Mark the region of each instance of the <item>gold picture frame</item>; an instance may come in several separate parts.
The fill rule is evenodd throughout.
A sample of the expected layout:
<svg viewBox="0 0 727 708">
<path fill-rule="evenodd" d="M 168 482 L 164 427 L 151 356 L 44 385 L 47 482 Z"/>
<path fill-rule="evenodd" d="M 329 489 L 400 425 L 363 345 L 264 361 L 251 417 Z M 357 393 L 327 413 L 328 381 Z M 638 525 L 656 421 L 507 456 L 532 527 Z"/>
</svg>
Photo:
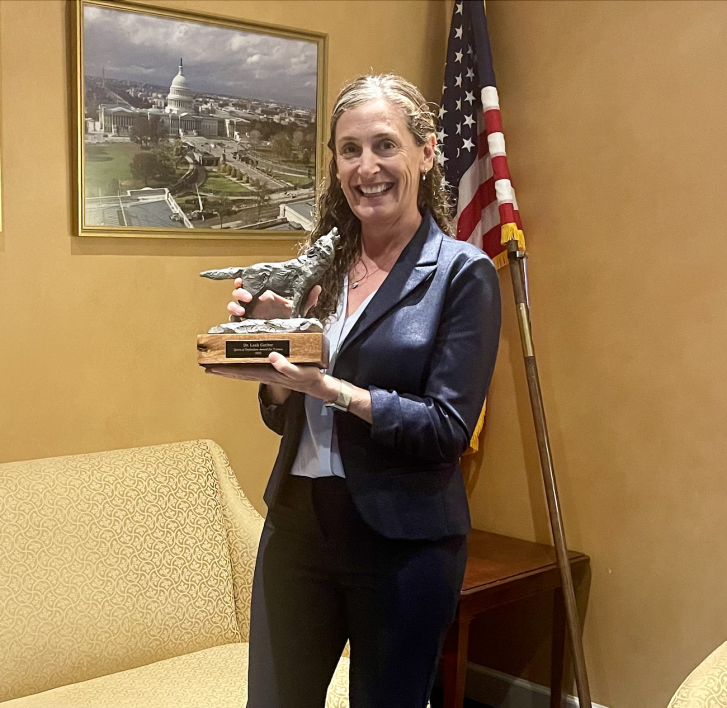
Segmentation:
<svg viewBox="0 0 727 708">
<path fill-rule="evenodd" d="M 75 232 L 78 236 L 217 239 L 264 238 L 299 240 L 303 231 L 310 229 L 316 189 L 323 177 L 327 62 L 327 34 L 168 8 L 120 0 L 75 0 L 70 4 L 73 42 L 75 174 Z"/>
</svg>

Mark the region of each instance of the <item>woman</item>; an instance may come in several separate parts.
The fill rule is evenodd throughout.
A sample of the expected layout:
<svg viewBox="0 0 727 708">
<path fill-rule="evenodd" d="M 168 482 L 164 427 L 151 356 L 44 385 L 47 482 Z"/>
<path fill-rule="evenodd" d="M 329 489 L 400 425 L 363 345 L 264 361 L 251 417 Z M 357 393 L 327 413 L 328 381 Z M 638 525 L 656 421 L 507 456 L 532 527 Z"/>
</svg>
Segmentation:
<svg viewBox="0 0 727 708">
<path fill-rule="evenodd" d="M 323 708 L 330 679 L 347 640 L 351 647 L 350 700 L 353 708 L 422 708 L 427 705 L 443 640 L 455 612 L 464 573 L 469 514 L 459 460 L 473 434 L 494 366 L 500 327 L 499 285 L 493 264 L 480 250 L 451 238 L 432 113 L 417 88 L 397 76 L 362 76 L 342 90 L 333 109 L 330 130 L 331 167 L 311 242 L 336 226 L 342 235 L 334 264 L 311 299 L 312 313 L 326 320 L 332 352 L 328 372 L 291 364 L 280 354 L 270 354 L 271 369 L 252 372 L 261 383 L 260 403 L 265 424 L 284 437 L 264 498 L 269 509 L 261 541 L 253 588 L 248 705 L 252 708 Z M 254 317 L 286 316 L 291 304 L 269 292 L 255 306 Z M 228 310 L 241 317 L 251 297 L 238 280 Z M 250 370 L 213 370 L 236 378 L 251 378 Z"/>
</svg>

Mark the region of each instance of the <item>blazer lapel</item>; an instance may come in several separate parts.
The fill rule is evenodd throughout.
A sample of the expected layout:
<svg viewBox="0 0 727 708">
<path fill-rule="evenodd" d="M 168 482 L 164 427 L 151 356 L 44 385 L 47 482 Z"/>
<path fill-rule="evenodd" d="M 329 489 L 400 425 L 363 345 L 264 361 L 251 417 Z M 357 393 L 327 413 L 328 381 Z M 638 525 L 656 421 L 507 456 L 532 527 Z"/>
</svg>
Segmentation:
<svg viewBox="0 0 727 708">
<path fill-rule="evenodd" d="M 376 322 L 406 297 L 436 270 L 443 234 L 430 215 L 427 213 L 415 235 L 403 250 L 394 266 L 342 344 L 338 354 L 337 359 Z"/>
</svg>

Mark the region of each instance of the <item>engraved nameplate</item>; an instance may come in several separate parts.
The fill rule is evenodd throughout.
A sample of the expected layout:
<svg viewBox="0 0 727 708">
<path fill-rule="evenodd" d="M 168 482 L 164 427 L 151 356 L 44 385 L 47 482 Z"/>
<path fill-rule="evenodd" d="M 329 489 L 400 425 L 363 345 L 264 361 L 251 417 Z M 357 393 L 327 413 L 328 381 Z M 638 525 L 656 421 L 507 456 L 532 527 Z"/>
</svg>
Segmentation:
<svg viewBox="0 0 727 708">
<path fill-rule="evenodd" d="M 203 366 L 232 365 L 236 366 L 248 364 L 254 366 L 268 365 L 267 356 L 274 351 L 286 357 L 291 363 L 304 365 L 308 364 L 326 368 L 328 364 L 329 342 L 323 333 L 298 332 L 285 334 L 269 333 L 254 333 L 246 335 L 227 333 L 209 333 L 197 336 L 198 363 Z"/>
<path fill-rule="evenodd" d="M 226 352 L 226 358 L 267 358 L 270 353 L 275 352 L 279 353 L 286 357 L 290 356 L 290 340 L 229 340 L 225 342 Z"/>
</svg>

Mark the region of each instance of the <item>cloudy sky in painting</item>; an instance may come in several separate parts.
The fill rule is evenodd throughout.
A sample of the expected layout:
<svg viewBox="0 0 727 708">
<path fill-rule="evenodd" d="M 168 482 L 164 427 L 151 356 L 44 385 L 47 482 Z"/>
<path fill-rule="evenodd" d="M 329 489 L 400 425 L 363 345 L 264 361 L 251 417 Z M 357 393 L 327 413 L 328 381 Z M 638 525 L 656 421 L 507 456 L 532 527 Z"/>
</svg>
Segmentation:
<svg viewBox="0 0 727 708">
<path fill-rule="evenodd" d="M 205 92 L 261 99 L 315 109 L 317 48 L 315 43 L 196 23 L 86 5 L 84 12 L 84 54 L 86 75 L 101 76 L 103 66 L 107 77 L 169 86 L 177 73 L 180 56 L 184 61 L 184 72 L 192 92 Z"/>
</svg>

